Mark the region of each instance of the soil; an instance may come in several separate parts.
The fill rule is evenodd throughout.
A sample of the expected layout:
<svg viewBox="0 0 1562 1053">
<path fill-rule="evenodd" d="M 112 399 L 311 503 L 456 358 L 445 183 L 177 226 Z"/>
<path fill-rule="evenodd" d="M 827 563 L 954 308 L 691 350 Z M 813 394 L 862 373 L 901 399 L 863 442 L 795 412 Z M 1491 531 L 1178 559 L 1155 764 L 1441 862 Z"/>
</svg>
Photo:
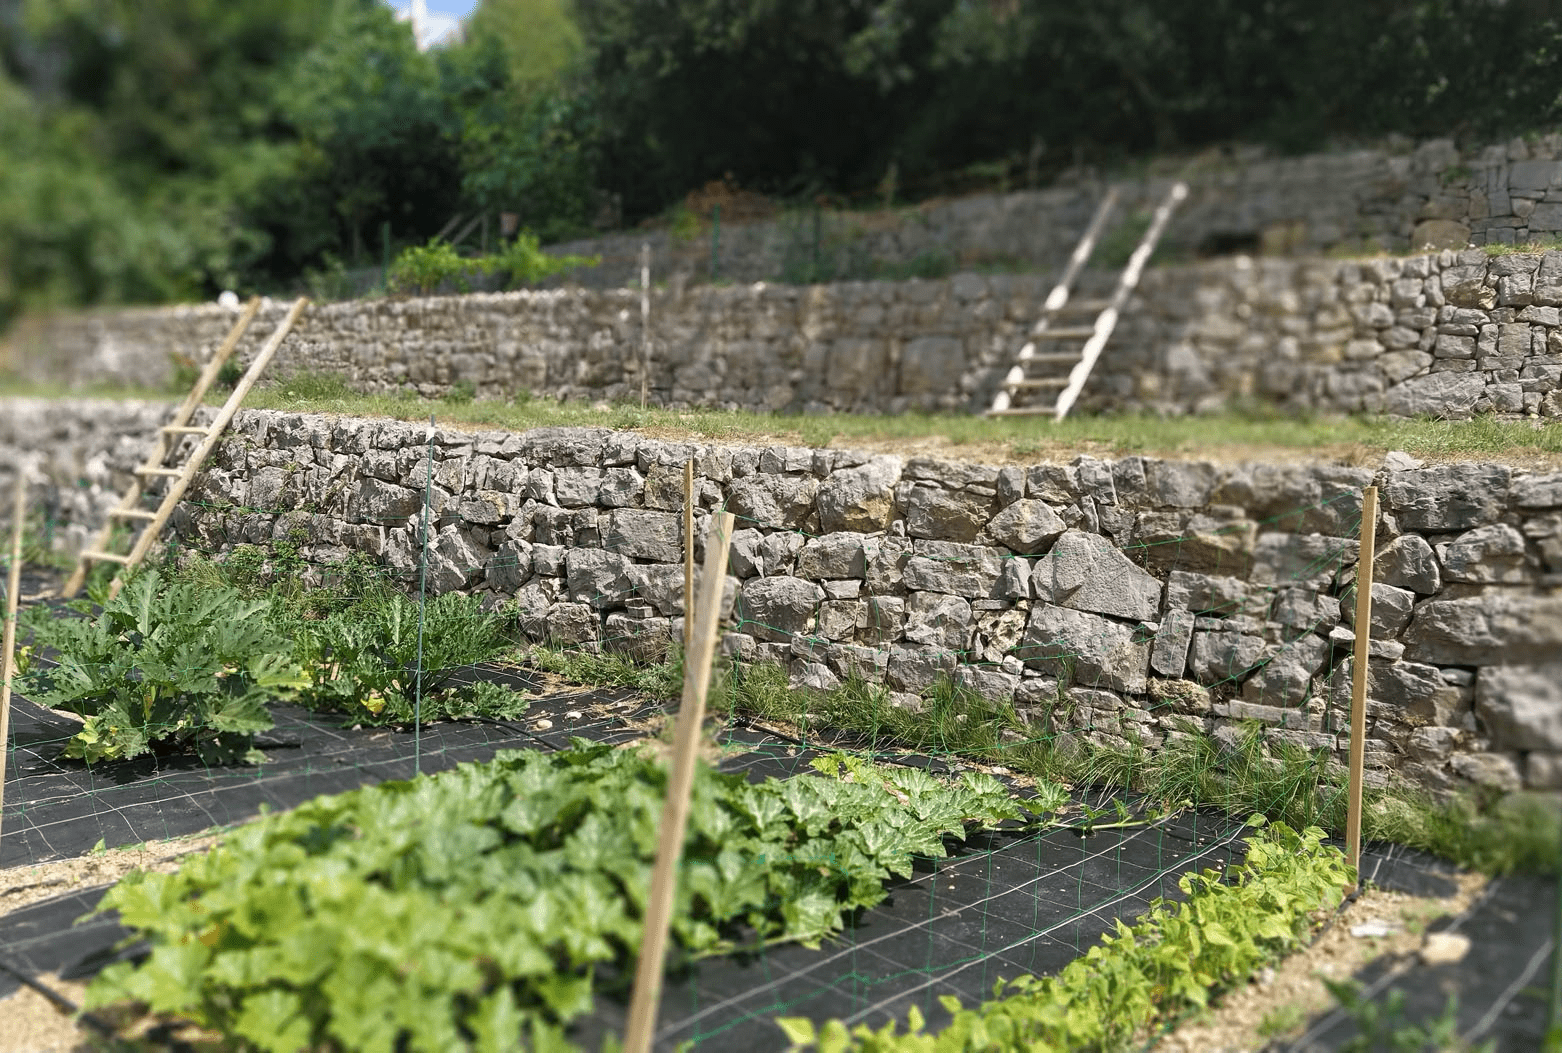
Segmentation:
<svg viewBox="0 0 1562 1053">
<path fill-rule="evenodd" d="M 1155 1048 L 1163 1053 L 1255 1053 L 1273 1040 L 1300 1033 L 1308 1020 L 1335 1003 L 1322 980 L 1345 980 L 1376 959 L 1411 955 L 1422 948 L 1430 920 L 1467 911 L 1488 882 L 1483 874 L 1463 874 L 1456 877 L 1457 891 L 1448 897 L 1422 896 L 1369 888 L 1337 914 L 1314 943 L 1221 998 L 1209 1012 L 1184 1023 L 1162 1039 Z M 1387 936 L 1352 935 L 1353 927 L 1369 927 L 1375 922 L 1387 924 Z M 1277 1026 L 1280 1021 L 1290 1022 L 1290 1027 Z"/>
<path fill-rule="evenodd" d="M 164 872 L 173 871 L 183 857 L 210 847 L 217 839 L 216 833 L 202 833 L 101 851 L 83 856 L 0 869 L 0 917 L 26 905 L 75 889 L 114 883 L 130 871 L 137 869 Z"/>
<path fill-rule="evenodd" d="M 0 1053 L 88 1053 L 92 1048 L 88 1032 L 79 1026 L 68 1013 L 30 987 L 23 987 L 13 995 L 0 1001 L 0 1016 L 6 1023 L 0 1030 Z M 86 982 L 61 979 L 51 973 L 36 978 L 43 984 L 78 1005 L 85 992 Z"/>
</svg>

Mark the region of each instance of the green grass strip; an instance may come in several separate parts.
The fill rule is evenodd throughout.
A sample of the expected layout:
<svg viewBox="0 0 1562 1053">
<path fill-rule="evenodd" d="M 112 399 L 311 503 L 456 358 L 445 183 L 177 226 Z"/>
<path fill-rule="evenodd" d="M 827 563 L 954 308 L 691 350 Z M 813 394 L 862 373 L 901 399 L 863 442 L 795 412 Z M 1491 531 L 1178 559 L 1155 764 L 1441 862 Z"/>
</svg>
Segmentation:
<svg viewBox="0 0 1562 1053">
<path fill-rule="evenodd" d="M 1064 1053 L 1119 1050 L 1160 1022 L 1207 1005 L 1213 995 L 1247 978 L 1254 970 L 1302 946 L 1323 916 L 1341 901 L 1343 887 L 1354 878 L 1340 851 L 1323 843 L 1324 831 L 1312 827 L 1298 833 L 1282 823 L 1264 825 L 1256 818 L 1246 858 L 1225 881 L 1215 869 L 1184 875 L 1178 884 L 1188 899 L 1176 903 L 1158 899 L 1132 927 L 1119 920 L 1116 931 L 1054 976 L 999 980 L 992 999 L 971 1009 L 948 995 L 942 1001 L 955 1018 L 937 1034 L 926 1032 L 924 1016 L 913 1006 L 903 1027 L 895 1020 L 875 1031 L 864 1024 L 852 1030 L 837 1019 L 818 1026 L 804 1017 L 778 1020 L 796 1050 L 817 1050 L 821 1053 L 955 1053 L 961 1051 Z"/>
</svg>

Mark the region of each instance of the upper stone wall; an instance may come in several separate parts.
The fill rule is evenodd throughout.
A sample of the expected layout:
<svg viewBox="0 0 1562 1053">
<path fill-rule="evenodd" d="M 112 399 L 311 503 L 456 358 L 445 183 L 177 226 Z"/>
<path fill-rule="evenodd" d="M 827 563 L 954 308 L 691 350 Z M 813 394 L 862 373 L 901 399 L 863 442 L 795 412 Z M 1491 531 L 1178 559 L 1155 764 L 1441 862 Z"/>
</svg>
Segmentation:
<svg viewBox="0 0 1562 1053">
<path fill-rule="evenodd" d="M 1085 409 L 1209 410 L 1239 397 L 1295 408 L 1465 417 L 1484 412 L 1562 417 L 1562 252 L 1496 255 L 1469 250 L 1400 258 L 1342 261 L 1239 258 L 1149 271 L 1083 394 Z M 822 412 L 971 411 L 985 409 L 1034 321 L 1050 278 L 964 274 L 947 280 L 696 288 L 684 294 L 658 290 L 651 299 L 649 396 L 658 405 Z M 365 393 L 406 389 L 437 397 L 462 382 L 482 396 L 506 397 L 525 392 L 561 399 L 638 399 L 644 349 L 637 293 L 575 289 L 314 305 L 307 309 L 270 370 L 273 375 L 304 369 L 336 371 Z M 173 352 L 204 362 L 231 326 L 234 315 L 215 305 L 55 316 L 13 334 L 19 370 L 28 377 L 77 384 L 167 384 Z M 247 361 L 284 313 L 284 303 L 266 306 L 239 350 Z M 1079 292 L 1090 296 L 1110 286 L 1112 275 L 1087 274 Z"/>
<path fill-rule="evenodd" d="M 1436 248 L 1519 243 L 1562 237 L 1562 134 L 1460 152 L 1450 139 L 1291 157 L 1269 157 L 1250 149 L 1159 164 L 1168 174 L 1118 180 L 1121 216 L 1144 212 L 1162 200 L 1172 181 L 1171 169 L 1190 183 L 1191 193 L 1167 234 L 1166 249 L 1185 257 L 1245 251 L 1287 255 L 1319 255 L 1342 249 L 1400 254 L 1424 248 L 1429 239 Z M 939 260 L 965 266 L 990 263 L 1060 270 L 1095 209 L 1105 188 L 1088 179 L 1044 189 L 934 201 L 896 210 L 842 213 L 791 213 L 766 221 L 721 224 L 717 254 L 719 277 L 740 282 L 771 281 L 801 272 L 844 274 Z M 711 277 L 711 231 L 683 241 L 662 230 L 626 232 L 550 246 L 548 251 L 602 256 L 599 267 L 570 273 L 569 280 L 600 289 L 638 283 L 640 246 L 651 245 L 654 278 L 701 282 Z"/>
<path fill-rule="evenodd" d="M 694 460 L 698 538 L 717 508 L 734 511 L 727 653 L 786 665 L 797 687 L 828 688 L 853 672 L 886 686 L 895 705 L 919 706 L 916 695 L 944 676 L 992 698 L 1009 699 L 1040 734 L 1154 748 L 1188 725 L 1227 740 L 1256 720 L 1270 739 L 1343 755 L 1350 695 L 1354 576 L 1363 486 L 1381 487 L 1366 758 L 1375 779 L 1394 769 L 1427 785 L 1562 788 L 1562 476 L 1478 463 L 1390 469 L 1212 464 L 1133 457 L 1008 468 L 832 450 L 676 443 L 594 428 L 468 433 L 391 421 L 243 411 L 172 522 L 181 543 L 212 552 L 285 540 L 324 568 L 362 552 L 408 584 L 425 578 L 435 592 L 462 590 L 515 604 L 522 630 L 535 640 L 653 654 L 682 632 L 682 466 Z M 168 409 L 154 404 L 0 400 L 0 465 L 38 456 L 51 484 L 37 494 L 64 544 L 79 544 L 112 503 Z M 425 499 L 433 517 L 426 555 L 418 536 Z"/>
</svg>

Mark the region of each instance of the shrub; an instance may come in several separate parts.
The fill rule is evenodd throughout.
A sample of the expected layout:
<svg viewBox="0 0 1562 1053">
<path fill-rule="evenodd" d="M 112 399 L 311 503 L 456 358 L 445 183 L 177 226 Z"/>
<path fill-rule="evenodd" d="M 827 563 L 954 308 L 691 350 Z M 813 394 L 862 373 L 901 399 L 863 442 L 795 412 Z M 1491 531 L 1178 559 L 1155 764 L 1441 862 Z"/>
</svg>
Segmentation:
<svg viewBox="0 0 1562 1053">
<path fill-rule="evenodd" d="M 436 237 L 423 246 L 412 246 L 402 250 L 391 264 L 389 274 L 389 283 L 393 292 L 431 295 L 445 281 L 454 279 L 461 290 L 468 288 L 468 276 L 475 270 L 482 269 L 471 260 L 461 257 L 451 245 Z"/>
</svg>

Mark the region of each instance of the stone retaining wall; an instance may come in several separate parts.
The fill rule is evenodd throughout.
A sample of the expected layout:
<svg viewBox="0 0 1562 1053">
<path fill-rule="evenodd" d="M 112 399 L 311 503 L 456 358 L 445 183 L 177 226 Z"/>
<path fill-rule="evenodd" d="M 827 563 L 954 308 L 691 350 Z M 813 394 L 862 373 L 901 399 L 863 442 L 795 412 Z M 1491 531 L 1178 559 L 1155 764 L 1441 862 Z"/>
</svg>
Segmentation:
<svg viewBox="0 0 1562 1053">
<path fill-rule="evenodd" d="M 1085 409 L 1149 409 L 1177 413 L 1214 409 L 1237 397 L 1293 408 L 1467 417 L 1482 412 L 1562 417 L 1562 252 L 1497 255 L 1468 251 L 1356 262 L 1236 259 L 1151 270 L 1084 392 Z M 986 408 L 1049 287 L 1043 277 L 964 275 L 944 280 L 801 286 L 701 287 L 683 296 L 659 292 L 652 299 L 650 398 L 659 405 L 823 412 L 971 411 Z M 305 369 L 337 372 L 363 392 L 408 390 L 436 397 L 463 383 L 485 398 L 529 393 L 563 399 L 639 399 L 642 347 L 637 293 L 578 289 L 328 304 L 308 308 L 272 368 L 272 375 Z M 12 337 L 24 376 L 74 384 L 168 382 L 172 351 L 203 362 L 232 324 L 233 314 L 215 305 L 64 316 L 39 321 Z M 287 307 L 275 302 L 266 307 L 240 349 L 241 360 L 253 354 Z M 1082 296 L 1101 292 L 1112 276 L 1096 273 L 1083 282 Z"/>
<path fill-rule="evenodd" d="M 1520 243 L 1562 237 L 1562 134 L 1461 151 L 1448 139 L 1275 158 L 1249 148 L 1160 161 L 1150 175 L 1118 178 L 1119 216 L 1143 216 L 1164 197 L 1174 177 L 1188 181 L 1192 192 L 1166 235 L 1166 250 L 1182 259 L 1244 251 L 1283 255 L 1319 255 L 1340 250 L 1403 253 L 1422 249 Z M 739 282 L 772 281 L 797 273 L 869 274 L 875 266 L 1015 264 L 1060 271 L 1105 191 L 1100 180 L 1073 175 L 1050 188 L 931 201 L 902 209 L 861 212 L 788 212 L 767 220 L 721 224 L 717 266 L 720 277 Z M 650 244 L 657 279 L 707 280 L 711 272 L 712 240 L 709 226 L 683 241 L 662 230 L 628 231 L 547 247 L 553 253 L 601 256 L 598 267 L 571 273 L 569 280 L 604 289 L 638 282 L 640 246 Z M 1113 237 L 1132 239 L 1132 229 Z"/>
<path fill-rule="evenodd" d="M 1562 475 L 1471 463 L 1417 469 L 1239 466 L 1129 458 L 1003 468 L 829 450 L 677 444 L 604 429 L 545 429 L 525 433 L 437 431 L 432 441 L 434 529 L 426 560 L 430 588 L 473 592 L 518 605 L 522 629 L 535 640 L 655 653 L 682 632 L 681 471 L 689 457 L 696 462 L 700 538 L 712 511 L 725 507 L 740 517 L 732 548 L 729 655 L 785 663 L 796 685 L 826 689 L 856 671 L 908 706 L 941 676 L 1013 704 L 1045 733 L 1156 746 L 1188 722 L 1221 738 L 1256 719 L 1272 739 L 1341 752 L 1349 698 L 1353 573 L 1362 486 L 1383 488 L 1376 572 L 1368 763 L 1379 779 L 1391 768 L 1433 787 L 1468 783 L 1562 789 Z M 420 571 L 418 527 L 430 448 L 423 426 L 388 421 L 244 411 L 173 524 L 182 543 L 216 551 L 288 538 L 321 565 L 363 552 L 409 583 Z M 77 543 L 111 501 L 166 409 L 153 404 L 8 400 L 0 404 L 0 464 L 37 454 L 52 485 L 43 495 L 65 543 Z"/>
</svg>

